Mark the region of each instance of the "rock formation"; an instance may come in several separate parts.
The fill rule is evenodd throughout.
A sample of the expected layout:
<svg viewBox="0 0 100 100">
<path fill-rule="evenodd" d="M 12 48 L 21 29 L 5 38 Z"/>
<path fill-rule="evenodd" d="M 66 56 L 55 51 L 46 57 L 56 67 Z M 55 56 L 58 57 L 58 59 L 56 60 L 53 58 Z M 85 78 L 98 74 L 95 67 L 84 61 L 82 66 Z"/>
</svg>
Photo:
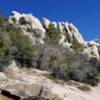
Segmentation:
<svg viewBox="0 0 100 100">
<path fill-rule="evenodd" d="M 49 29 L 49 25 L 52 24 L 53 24 L 55 29 L 59 30 L 61 33 L 61 37 L 59 41 L 58 42 L 59 44 L 64 46 L 65 47 L 66 47 L 70 48 L 71 44 L 72 46 L 73 40 L 75 40 L 79 43 L 85 46 L 84 53 L 85 53 L 90 57 L 96 57 L 98 60 L 100 57 L 98 47 L 99 49 L 100 45 L 99 44 L 93 41 L 87 42 L 84 40 L 82 36 L 78 30 L 72 23 L 64 22 L 57 22 L 59 23 L 52 21 L 48 20 L 47 18 L 43 18 L 41 22 L 38 18 L 37 18 L 33 16 L 33 15 L 29 13 L 30 14 L 21 14 L 15 11 L 12 11 L 12 15 L 9 17 L 9 21 L 12 25 L 13 24 L 17 26 L 18 25 L 23 30 L 24 34 L 29 36 L 33 44 L 38 44 L 36 43 L 43 44 L 45 43 L 46 33 L 47 29 Z"/>
<path fill-rule="evenodd" d="M 10 99 L 17 100 L 99 100 L 100 96 L 100 85 L 96 86 L 98 87 L 93 87 L 80 82 L 85 82 L 81 80 L 84 79 L 85 80 L 94 79 L 96 75 L 93 71 L 95 70 L 89 70 L 93 67 L 98 68 L 100 61 L 100 44 L 98 43 L 94 40 L 88 42 L 84 40 L 84 39 L 77 28 L 71 23 L 65 22 L 60 22 L 50 21 L 49 19 L 45 18 L 44 18 L 40 21 L 39 19 L 35 17 L 31 14 L 21 14 L 15 11 L 13 11 L 11 16 L 9 18 L 9 23 L 14 25 L 14 27 L 20 28 L 22 33 L 23 34 L 28 36 L 32 42 L 32 47 L 38 46 L 34 52 L 32 48 L 32 54 L 34 53 L 34 57 L 33 56 L 29 59 L 32 59 L 32 66 L 29 65 L 30 68 L 25 68 L 21 66 L 17 66 L 16 61 L 19 65 L 20 62 L 13 57 L 11 60 L 12 62 L 5 68 L 3 72 L 0 72 L 0 100 L 12 100 Z M 53 29 L 58 31 L 54 33 L 60 34 L 60 38 L 57 41 L 58 45 L 46 43 L 46 39 L 48 39 L 49 41 L 47 34 L 50 28 L 50 25 L 52 25 Z M 61 78 L 50 79 L 55 77 L 50 76 L 53 74 L 51 70 L 55 70 L 55 74 L 57 71 L 57 76 L 60 75 L 62 80 L 58 80 Z M 77 75 L 76 79 L 70 78 L 67 81 L 67 69 L 68 71 L 69 76 L 73 77 L 73 76 Z M 27 57 L 22 55 L 21 53 L 21 58 L 25 57 L 24 60 L 22 59 L 19 60 L 26 62 L 29 62 L 30 60 L 26 60 L 26 58 Z M 82 48 L 82 50 L 78 51 L 73 47 L 73 45 L 77 47 L 78 49 Z M 23 48 L 22 51 L 23 52 L 24 50 L 28 51 L 27 48 Z M 68 69 L 69 67 L 71 68 L 72 66 L 72 72 Z M 23 43 L 20 47 L 25 44 L 24 41 Z M 17 49 L 14 51 L 19 51 L 21 50 Z M 92 64 L 96 66 L 90 66 L 89 64 L 93 65 Z M 65 77 L 66 78 L 65 82 L 63 77 Z M 78 80 L 78 78 L 79 80 L 80 81 L 76 82 L 74 81 Z M 18 43 L 20 43 L 19 38 L 18 39 Z M 29 58 L 29 53 L 27 53 L 27 54 Z M 13 53 L 16 55 L 17 52 Z M 71 73 L 75 72 L 73 75 Z M 13 44 L 12 40 L 11 43 Z M 28 44 L 31 43 L 30 41 Z M 24 54 L 26 53 L 25 51 Z M 82 67 L 80 66 L 83 65 Z M 42 71 L 45 70 L 47 71 Z M 87 75 L 90 74 L 89 76 Z M 82 77 L 81 79 L 79 78 Z"/>
<path fill-rule="evenodd" d="M 34 45 L 36 42 L 40 42 L 41 44 L 45 42 L 43 40 L 45 37 L 45 30 L 42 25 L 40 21 L 38 21 L 40 20 L 35 17 L 31 15 L 33 14 L 21 14 L 17 12 L 13 11 L 12 14 L 12 16 L 10 16 L 9 21 L 10 23 L 20 25 L 20 26 L 22 29 L 24 33 L 24 34 L 29 36 L 33 43 Z"/>
<path fill-rule="evenodd" d="M 41 39 L 40 43 L 44 43 L 43 40 L 45 37 L 46 29 L 50 28 L 49 27 L 49 25 L 50 23 L 54 25 L 54 27 L 62 33 L 62 35 L 64 35 L 63 39 L 64 38 L 62 42 L 58 42 L 61 44 L 61 43 L 64 44 L 64 41 L 67 40 L 66 42 L 71 43 L 73 42 L 73 39 L 75 39 L 80 43 L 84 43 L 84 41 L 81 35 L 78 30 L 73 24 L 65 22 L 61 22 L 57 23 L 56 22 L 52 22 L 49 20 L 45 18 L 43 18 L 41 22 L 35 17 L 31 15 L 33 14 L 21 14 L 17 12 L 13 11 L 12 14 L 12 16 L 10 16 L 9 21 L 10 23 L 19 24 L 21 28 L 24 28 L 22 29 L 26 32 L 25 33 L 32 35 L 33 39 L 35 37 Z M 32 32 L 28 33 L 26 33 L 30 30 Z M 64 33 L 66 34 L 63 34 Z"/>
<path fill-rule="evenodd" d="M 46 77 L 46 75 L 47 77 L 49 72 L 37 70 L 38 69 L 27 69 L 25 72 L 23 69 L 19 69 L 19 72 L 13 74 L 13 78 L 4 71 L 5 72 L 3 74 L 7 77 L 6 80 L 5 80 L 0 81 L 0 100 L 10 100 L 13 98 L 22 98 L 21 100 L 83 100 L 99 100 L 100 96 L 99 94 L 100 92 L 100 85 L 97 87 L 93 87 L 80 83 L 79 83 L 72 81 L 66 82 L 58 80 L 59 81 L 52 80 Z M 4 97 L 2 96 L 9 97 L 9 99 L 3 99 Z M 43 88 L 41 93 L 41 97 L 40 95 L 40 92 L 41 88 Z M 18 100 L 20 99 L 12 99 L 14 100 Z M 9 69 L 9 73 L 11 72 Z M 1 76 L 0 79 L 1 80 Z M 37 99 L 34 99 L 35 98 Z M 51 99 L 48 99 L 49 98 Z"/>
</svg>

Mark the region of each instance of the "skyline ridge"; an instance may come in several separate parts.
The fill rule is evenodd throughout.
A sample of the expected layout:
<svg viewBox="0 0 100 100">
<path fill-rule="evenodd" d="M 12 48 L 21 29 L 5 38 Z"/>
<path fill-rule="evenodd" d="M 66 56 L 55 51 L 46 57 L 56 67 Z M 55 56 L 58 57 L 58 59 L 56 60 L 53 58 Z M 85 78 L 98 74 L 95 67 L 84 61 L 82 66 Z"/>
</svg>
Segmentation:
<svg viewBox="0 0 100 100">
<path fill-rule="evenodd" d="M 58 21 L 67 21 L 72 23 L 78 28 L 80 32 L 87 41 L 92 40 L 96 38 L 100 39 L 99 31 L 100 27 L 100 20 L 99 22 L 100 15 L 99 10 L 100 12 L 100 1 L 98 0 L 83 0 L 85 1 L 79 0 L 74 1 L 72 0 L 54 0 L 46 0 L 42 1 L 38 0 L 33 0 L 27 1 L 29 0 L 24 1 L 20 1 L 16 0 L 12 1 L 3 0 L 0 4 L 0 10 L 2 10 L 5 16 L 9 16 L 13 9 L 21 13 L 27 13 L 31 12 L 32 14 L 40 19 L 43 17 L 45 17 L 51 20 Z"/>
</svg>

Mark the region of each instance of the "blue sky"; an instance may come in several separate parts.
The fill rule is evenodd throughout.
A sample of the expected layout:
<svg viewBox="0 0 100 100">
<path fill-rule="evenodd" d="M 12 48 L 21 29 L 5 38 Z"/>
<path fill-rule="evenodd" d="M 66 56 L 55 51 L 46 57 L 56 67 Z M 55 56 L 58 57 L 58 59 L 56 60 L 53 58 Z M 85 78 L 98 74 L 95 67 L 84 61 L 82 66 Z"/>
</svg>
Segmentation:
<svg viewBox="0 0 100 100">
<path fill-rule="evenodd" d="M 25 13 L 29 13 L 30 12 L 35 16 L 41 19 L 42 17 L 46 17 L 51 20 L 58 21 L 66 21 L 71 22 L 77 26 L 85 39 L 88 40 L 94 39 L 97 38 L 100 40 L 100 0 L 1 0 L 0 3 L 0 9 L 4 14 L 5 16 L 9 16 L 12 10 L 14 10 Z"/>
</svg>

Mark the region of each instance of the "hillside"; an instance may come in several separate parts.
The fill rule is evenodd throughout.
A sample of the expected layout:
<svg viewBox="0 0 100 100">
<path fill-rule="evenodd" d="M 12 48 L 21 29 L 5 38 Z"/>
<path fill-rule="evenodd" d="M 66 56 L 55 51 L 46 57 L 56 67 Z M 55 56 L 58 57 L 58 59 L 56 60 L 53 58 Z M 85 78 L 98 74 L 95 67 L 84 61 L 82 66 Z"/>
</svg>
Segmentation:
<svg viewBox="0 0 100 100">
<path fill-rule="evenodd" d="M 99 100 L 100 96 L 99 94 L 100 92 L 100 85 L 96 86 L 97 87 L 92 87 L 88 85 L 81 83 L 80 83 L 73 81 L 66 82 L 59 80 L 53 80 L 47 77 L 49 74 L 50 73 L 46 71 L 42 71 L 35 69 L 31 68 L 33 69 L 22 68 L 24 69 L 17 69 L 19 68 L 12 65 L 11 65 L 4 71 L 4 75 L 1 74 L 3 73 L 0 73 L 0 86 L 1 88 L 6 90 L 17 96 L 21 97 L 21 99 L 21 100 L 25 100 L 23 99 L 22 98 L 29 98 L 29 97 L 33 98 L 33 97 L 38 95 L 42 87 L 43 89 L 41 96 L 42 96 L 49 99 L 24 99 L 27 100 L 77 100 Z M 12 99 L 5 96 L 1 95 L 0 95 L 0 100 L 10 100 Z M 1 79 L 1 75 L 4 76 Z M 18 99 L 13 99 L 16 100 Z"/>
<path fill-rule="evenodd" d="M 66 22 L 57 22 L 51 21 L 46 18 L 44 18 L 40 20 L 32 15 L 31 13 L 27 14 L 20 14 L 19 12 L 13 11 L 11 15 L 8 19 L 1 14 L 0 17 L 0 72 L 0 81 L 1 95 L 2 93 L 2 89 L 3 89 L 15 95 L 20 96 L 21 100 L 77 100 L 98 100 L 99 96 L 99 92 L 100 86 L 99 87 L 100 75 L 100 45 L 98 41 L 97 40 L 85 41 L 82 35 L 79 31 L 72 23 Z M 38 99 L 32 99 L 35 97 L 33 96 L 38 96 Z M 40 89 L 41 90 L 40 94 L 42 94 L 42 98 L 39 94 Z M 2 94 L 0 100 L 3 100 Z M 30 97 L 31 97 L 31 99 L 23 99 Z M 9 98 L 6 99 L 9 100 Z"/>
</svg>

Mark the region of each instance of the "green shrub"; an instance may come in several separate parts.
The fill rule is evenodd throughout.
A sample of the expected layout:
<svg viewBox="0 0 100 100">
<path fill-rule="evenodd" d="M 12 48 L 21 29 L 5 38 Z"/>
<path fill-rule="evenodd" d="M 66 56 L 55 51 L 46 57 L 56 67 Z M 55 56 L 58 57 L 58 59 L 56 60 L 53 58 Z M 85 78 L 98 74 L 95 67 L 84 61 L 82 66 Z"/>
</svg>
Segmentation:
<svg viewBox="0 0 100 100">
<path fill-rule="evenodd" d="M 18 61 L 18 63 L 19 61 L 21 65 L 24 66 L 24 65 L 31 66 L 33 54 L 33 47 L 32 43 L 29 38 L 29 37 L 24 35 L 20 29 L 16 29 L 16 27 L 14 30 L 14 27 L 11 31 L 10 29 L 9 36 L 11 40 L 13 45 L 14 50 L 13 48 L 13 55 L 14 59 Z"/>
<path fill-rule="evenodd" d="M 4 65 L 4 63 L 8 63 L 7 64 L 12 60 L 10 59 L 14 59 L 18 62 L 23 66 L 26 65 L 31 66 L 33 54 L 33 47 L 32 43 L 29 38 L 29 37 L 24 35 L 20 28 L 17 28 L 13 25 L 9 24 L 8 20 L 1 14 L 0 15 L 0 65 Z"/>
<path fill-rule="evenodd" d="M 66 81 L 71 80 L 73 80 L 86 83 L 92 85 L 97 85 L 97 84 L 99 81 L 98 77 L 98 73 L 97 73 L 96 69 L 91 66 L 90 66 L 89 62 L 83 61 L 85 60 L 81 61 L 75 59 L 79 56 L 76 56 L 76 58 L 74 54 L 74 57 L 74 58 L 70 58 L 70 59 L 68 58 L 65 63 L 60 64 L 59 66 L 53 67 L 52 72 L 52 76 L 56 78 L 57 79 L 61 79 Z M 69 63 L 68 60 L 69 59 L 70 60 L 71 59 L 71 62 L 73 63 Z M 82 55 L 81 58 L 82 60 Z"/>
<path fill-rule="evenodd" d="M 6 28 L 9 23 L 6 17 L 5 18 L 1 12 L 0 14 L 0 27 L 1 29 L 0 30 L 6 31 Z"/>
<path fill-rule="evenodd" d="M 60 38 L 60 30 L 59 32 L 56 28 L 55 29 L 53 24 L 50 24 L 49 26 L 49 30 L 48 28 L 46 35 L 47 33 L 47 36 L 51 43 L 57 44 Z"/>
<path fill-rule="evenodd" d="M 80 44 L 77 40 L 73 40 L 71 48 L 77 52 L 79 52 L 84 50 L 84 48 L 83 44 Z"/>
<path fill-rule="evenodd" d="M 12 50 L 12 47 L 11 42 L 8 37 L 5 33 L 0 32 L 0 68 L 2 71 L 2 68 L 8 64 L 10 63 L 8 62 L 10 62 L 12 58 L 11 54 Z"/>
<path fill-rule="evenodd" d="M 41 46 L 40 46 L 37 48 L 33 58 L 34 58 L 33 61 L 35 67 L 39 69 L 44 70 L 51 71 L 51 76 L 53 76 L 53 78 L 57 79 L 66 80 L 64 81 L 73 80 L 86 83 L 92 85 L 96 85 L 98 82 L 98 73 L 97 73 L 95 68 L 92 67 L 89 63 L 87 55 L 80 53 L 75 52 L 71 52 L 69 49 L 65 48 L 64 48 L 61 46 L 55 45 L 45 44 Z"/>
</svg>

